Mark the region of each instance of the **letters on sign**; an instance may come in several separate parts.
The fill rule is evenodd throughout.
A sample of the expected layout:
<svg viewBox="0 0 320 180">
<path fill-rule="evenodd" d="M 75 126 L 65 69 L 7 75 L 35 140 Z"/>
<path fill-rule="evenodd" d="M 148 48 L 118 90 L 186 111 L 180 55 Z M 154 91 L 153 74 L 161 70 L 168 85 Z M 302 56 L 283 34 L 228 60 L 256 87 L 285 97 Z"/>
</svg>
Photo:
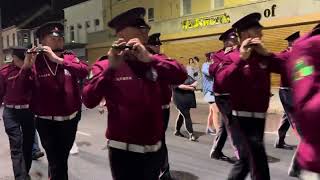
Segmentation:
<svg viewBox="0 0 320 180">
<path fill-rule="evenodd" d="M 187 30 L 192 29 L 199 28 L 216 25 L 223 24 L 227 24 L 231 22 L 230 16 L 226 14 L 222 14 L 220 15 L 210 16 L 197 18 L 185 20 L 182 21 L 182 26 L 183 30 Z"/>
<path fill-rule="evenodd" d="M 273 17 L 277 16 L 276 15 L 275 13 L 277 5 L 275 4 L 273 5 L 272 6 L 269 10 L 269 8 L 264 10 L 264 13 L 263 13 L 266 18 Z"/>
</svg>

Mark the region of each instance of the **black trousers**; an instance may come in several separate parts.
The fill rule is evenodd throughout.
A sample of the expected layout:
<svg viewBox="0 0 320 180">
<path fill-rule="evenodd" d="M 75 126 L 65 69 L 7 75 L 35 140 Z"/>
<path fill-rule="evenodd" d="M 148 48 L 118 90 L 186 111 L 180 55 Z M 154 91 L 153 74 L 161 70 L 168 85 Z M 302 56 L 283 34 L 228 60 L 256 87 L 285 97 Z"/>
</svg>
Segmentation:
<svg viewBox="0 0 320 180">
<path fill-rule="evenodd" d="M 283 144 L 286 136 L 286 134 L 291 125 L 292 126 L 293 124 L 290 117 L 292 110 L 292 103 L 291 90 L 287 89 L 280 89 L 279 92 L 279 96 L 285 112 L 281 120 L 280 125 L 278 129 L 278 142 L 275 143 L 279 144 Z"/>
<path fill-rule="evenodd" d="M 221 154 L 222 152 L 222 150 L 226 142 L 228 135 L 225 123 L 227 122 L 225 118 L 230 118 L 231 112 L 231 106 L 228 105 L 227 98 L 226 100 L 224 96 L 216 96 L 215 98 L 217 106 L 222 115 L 222 119 L 219 125 L 220 125 L 217 129 L 217 133 L 214 141 L 212 149 L 215 155 L 216 154 Z"/>
<path fill-rule="evenodd" d="M 265 119 L 239 117 L 231 116 L 234 120 L 239 122 L 239 127 L 241 132 L 242 144 L 238 149 L 240 158 L 234 165 L 229 175 L 228 180 L 244 180 L 250 171 L 252 180 L 270 180 L 270 176 L 268 163 L 263 140 L 264 137 Z"/>
<path fill-rule="evenodd" d="M 68 180 L 68 161 L 69 153 L 71 149 L 75 139 L 78 123 L 81 117 L 81 113 L 78 113 L 76 117 L 71 120 L 63 121 L 57 121 L 49 120 L 38 118 L 36 118 L 36 127 L 38 131 L 40 137 L 41 143 L 46 152 L 49 168 L 48 168 L 50 180 Z"/>
<path fill-rule="evenodd" d="M 38 134 L 36 130 L 35 131 L 34 141 L 33 145 L 32 154 L 34 155 L 36 153 L 41 151 L 39 145 Z"/>
<path fill-rule="evenodd" d="M 301 137 L 301 130 L 297 121 L 293 122 L 291 118 L 291 114 L 293 110 L 292 99 L 292 91 L 289 89 L 280 89 L 279 92 L 280 99 L 281 101 L 285 112 L 280 123 L 280 125 L 278 131 L 278 136 L 279 136 L 276 142 L 276 144 L 281 144 L 285 143 L 285 140 L 286 134 L 290 126 L 295 130 L 300 137 Z M 292 171 L 299 171 L 299 166 L 297 160 L 297 153 L 295 153 L 292 159 L 292 161 L 289 168 L 289 172 Z"/>
<path fill-rule="evenodd" d="M 280 124 L 278 130 L 278 138 L 276 144 L 284 144 L 285 142 L 285 140 L 286 134 L 290 127 L 289 118 L 286 113 L 284 113 L 281 119 Z"/>
<path fill-rule="evenodd" d="M 5 107 L 3 113 L 3 118 L 4 122 L 5 130 L 9 138 L 11 156 L 15 180 L 23 180 L 27 179 L 28 174 L 31 167 L 32 161 L 32 148 L 34 137 L 34 116 L 30 110 L 26 109 L 13 109 Z"/>
<path fill-rule="evenodd" d="M 144 154 L 121 150 L 109 147 L 109 158 L 110 164 L 113 180 L 158 180 L 159 178 L 161 162 L 161 154 L 160 149 L 158 152 L 148 153 Z"/>
<path fill-rule="evenodd" d="M 192 120 L 190 114 L 190 108 L 178 108 L 179 111 L 178 116 L 176 122 L 176 131 L 180 131 L 180 130 L 182 126 L 184 122 L 185 124 L 185 126 L 189 134 L 192 134 L 193 133 L 193 129 Z"/>
<path fill-rule="evenodd" d="M 165 133 L 167 129 L 169 121 L 170 115 L 170 108 L 166 109 L 164 109 L 162 110 L 164 123 L 164 134 L 162 140 L 162 146 L 160 150 L 161 152 L 161 169 L 160 169 L 162 174 L 168 173 L 169 171 L 169 164 L 168 155 L 168 151 L 166 143 Z"/>
<path fill-rule="evenodd" d="M 230 97 L 229 95 L 225 95 L 221 96 L 215 96 L 217 106 L 219 110 L 222 115 L 222 122 L 223 126 L 219 127 L 212 149 L 217 153 L 222 150 L 225 144 L 228 135 L 229 135 L 231 142 L 232 145 L 235 151 L 237 158 L 239 158 L 238 149 L 237 151 L 238 148 L 241 144 L 241 139 L 239 136 L 240 132 L 239 131 L 239 126 L 237 122 L 232 118 L 232 110 L 231 106 Z"/>
</svg>

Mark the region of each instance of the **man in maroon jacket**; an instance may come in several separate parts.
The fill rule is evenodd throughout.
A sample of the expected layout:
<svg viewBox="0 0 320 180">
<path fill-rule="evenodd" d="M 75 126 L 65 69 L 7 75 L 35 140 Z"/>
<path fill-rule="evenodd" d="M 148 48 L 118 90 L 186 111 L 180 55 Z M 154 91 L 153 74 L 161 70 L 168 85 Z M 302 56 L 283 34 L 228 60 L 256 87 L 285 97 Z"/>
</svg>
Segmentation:
<svg viewBox="0 0 320 180">
<path fill-rule="evenodd" d="M 162 154 L 162 158 L 161 167 L 160 172 L 161 170 L 160 180 L 172 180 L 170 172 L 168 156 L 168 151 L 165 139 L 165 133 L 167 129 L 169 121 L 170 115 L 170 105 L 172 94 L 172 90 L 168 83 L 162 82 L 160 82 L 160 86 L 162 95 L 162 108 L 164 128 L 163 139 L 162 138 L 163 143 L 161 148 Z M 160 52 L 160 47 L 162 44 L 160 38 L 161 34 L 159 33 L 155 33 L 151 35 L 150 35 L 148 40 L 148 44 L 147 48 L 150 53 L 155 54 L 161 54 Z M 164 57 L 165 55 L 162 54 Z"/>
<path fill-rule="evenodd" d="M 228 130 L 233 144 L 237 142 L 237 133 L 231 133 L 231 129 L 232 130 L 230 121 L 231 119 L 231 112 L 230 95 L 228 91 L 223 89 L 218 83 L 214 82 L 213 90 L 217 106 L 223 117 L 221 122 L 219 122 L 220 127 L 218 127 L 217 134 L 214 143 L 210 152 L 210 157 L 214 159 L 230 161 L 231 159 L 223 154 L 222 150 L 224 146 L 228 136 L 227 131 Z M 220 50 L 215 53 L 212 53 L 211 59 L 213 63 L 209 68 L 209 73 L 215 80 L 215 73 L 224 57 L 228 55 L 233 49 L 237 47 L 239 43 L 238 41 L 238 37 L 234 29 L 231 28 L 223 33 L 218 39 L 224 43 L 224 48 Z M 238 154 L 236 151 L 236 155 Z"/>
<path fill-rule="evenodd" d="M 29 108 L 31 98 L 31 94 L 33 78 L 31 70 L 24 66 L 25 53 L 28 49 L 21 47 L 13 47 L 11 49 L 12 63 L 5 66 L 0 69 L 0 107 L 3 101 L 4 104 L 3 119 L 6 132 L 9 138 L 11 156 L 15 180 L 26 180 L 30 179 L 29 172 L 32 161 L 32 148 L 35 130 L 34 127 L 34 117 Z M 32 55 L 27 55 L 26 59 L 32 58 Z"/>
<path fill-rule="evenodd" d="M 293 119 L 299 124 L 299 128 L 301 131 L 301 140 L 298 149 L 297 159 L 301 169 L 301 180 L 320 180 L 320 155 L 319 157 L 320 150 L 319 133 L 320 125 L 319 121 L 320 111 L 319 112 L 320 102 L 319 76 L 320 68 L 319 60 L 320 42 L 320 29 L 316 27 L 314 30 L 296 41 L 292 49 L 290 60 L 287 64 L 288 70 L 288 76 L 291 80 L 293 97 L 294 116 Z"/>
<path fill-rule="evenodd" d="M 49 165 L 49 178 L 52 180 L 68 180 L 68 159 L 70 150 L 74 142 L 77 129 L 78 122 L 81 116 L 80 112 L 81 106 L 81 101 L 79 81 L 88 75 L 88 66 L 77 58 L 73 53 L 63 52 L 64 43 L 63 32 L 63 25 L 59 23 L 51 22 L 43 25 L 37 30 L 36 34 L 43 46 L 41 49 L 35 48 L 27 51 L 30 53 L 37 53 L 36 60 L 33 66 L 33 70 L 35 74 L 35 81 L 34 83 L 31 107 L 35 115 L 36 119 L 35 123 L 43 146 L 46 152 Z"/>
<path fill-rule="evenodd" d="M 115 30 L 119 39 L 115 41 L 108 53 L 107 67 L 101 72 L 95 73 L 92 78 L 85 86 L 83 92 L 83 97 L 84 103 L 89 109 L 97 106 L 102 98 L 106 98 L 106 105 L 108 109 L 108 126 L 106 134 L 108 141 L 110 163 L 113 179 L 130 179 L 153 180 L 159 179 L 160 168 L 161 164 L 161 149 L 163 135 L 162 96 L 161 88 L 159 82 L 164 82 L 168 84 L 181 84 L 186 79 L 187 75 L 185 69 L 177 61 L 169 59 L 165 56 L 159 55 L 153 55 L 148 52 L 144 44 L 147 44 L 148 34 L 150 28 L 143 19 L 145 12 L 145 8 L 134 8 L 123 13 L 113 18 L 108 24 L 111 28 Z"/>
<path fill-rule="evenodd" d="M 280 73 L 282 69 L 282 62 L 272 54 L 268 53 L 261 42 L 262 34 L 262 26 L 259 22 L 261 15 L 260 13 L 253 13 L 244 17 L 231 26 L 238 32 L 240 39 L 241 47 L 230 53 L 222 63 L 216 74 L 216 81 L 229 91 L 231 95 L 232 113 L 233 120 L 239 124 L 241 141 L 241 145 L 238 150 L 240 158 L 234 166 L 229 176 L 228 180 L 244 180 L 251 169 L 251 179 L 258 180 L 269 180 L 270 176 L 266 153 L 263 142 L 266 113 L 269 105 L 270 91 L 270 76 L 271 72 Z"/>
<path fill-rule="evenodd" d="M 293 150 L 293 147 L 285 143 L 285 140 L 286 134 L 290 126 L 291 125 L 295 130 L 296 128 L 294 123 L 293 123 L 291 118 L 292 114 L 292 103 L 291 90 L 289 80 L 287 77 L 286 71 L 281 72 L 281 83 L 279 91 L 279 96 L 285 112 L 280 123 L 280 125 L 278 129 L 278 137 L 275 143 L 275 147 L 278 148 Z M 279 56 L 280 57 L 285 61 L 289 60 L 289 55 L 291 51 L 294 41 L 300 37 L 300 33 L 299 31 L 292 34 L 285 39 L 286 40 L 288 41 L 288 48 L 280 53 Z"/>
</svg>

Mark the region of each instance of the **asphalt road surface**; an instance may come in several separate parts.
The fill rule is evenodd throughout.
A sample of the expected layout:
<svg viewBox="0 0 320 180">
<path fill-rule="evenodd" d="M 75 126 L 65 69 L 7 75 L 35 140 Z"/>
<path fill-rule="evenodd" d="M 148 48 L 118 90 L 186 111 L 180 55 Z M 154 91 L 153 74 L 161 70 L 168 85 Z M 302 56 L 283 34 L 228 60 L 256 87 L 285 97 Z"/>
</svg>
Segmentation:
<svg viewBox="0 0 320 180">
<path fill-rule="evenodd" d="M 207 109 L 207 105 L 199 105 L 198 108 L 192 111 L 192 117 L 194 121 L 194 128 L 199 136 L 198 142 L 191 142 L 187 139 L 173 136 L 174 124 L 176 116 L 176 110 L 172 108 L 170 124 L 167 133 L 167 141 L 169 152 L 169 157 L 172 174 L 176 180 L 225 180 L 232 166 L 230 163 L 209 159 L 209 153 L 214 136 L 204 134 Z M 106 125 L 106 113 L 102 115 L 98 113 L 97 109 L 92 110 L 84 110 L 82 119 L 79 125 L 76 141 L 80 149 L 79 154 L 70 156 L 69 163 L 69 180 L 111 180 L 111 174 L 107 155 L 106 140 L 104 136 Z M 266 147 L 270 162 L 271 180 L 294 180 L 286 175 L 294 151 L 283 150 L 273 148 L 273 144 L 277 134 L 271 132 L 267 132 L 265 138 Z M 1 120 L 0 125 L 0 180 L 9 180 L 13 179 L 13 175 L 12 171 L 8 140 L 4 130 L 3 123 Z M 33 180 L 47 179 L 47 162 L 45 157 L 37 161 L 33 161 L 31 173 Z M 233 156 L 233 151 L 228 141 L 224 149 L 224 153 L 229 156 Z M 297 139 L 290 133 L 286 140 L 287 143 L 297 145 Z M 278 118 L 278 116 L 270 116 L 270 118 Z"/>
</svg>

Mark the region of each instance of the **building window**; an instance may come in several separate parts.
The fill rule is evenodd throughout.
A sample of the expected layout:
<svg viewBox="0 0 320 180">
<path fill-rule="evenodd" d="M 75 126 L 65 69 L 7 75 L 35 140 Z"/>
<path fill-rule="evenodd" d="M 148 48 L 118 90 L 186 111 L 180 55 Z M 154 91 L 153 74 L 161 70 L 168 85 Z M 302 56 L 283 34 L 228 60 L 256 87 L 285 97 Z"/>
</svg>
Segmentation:
<svg viewBox="0 0 320 180">
<path fill-rule="evenodd" d="M 82 25 L 80 24 L 78 24 L 77 27 L 78 29 L 82 29 Z"/>
<path fill-rule="evenodd" d="M 9 35 L 7 35 L 7 48 L 11 47 L 10 46 L 9 39 Z"/>
<path fill-rule="evenodd" d="M 224 6 L 224 0 L 212 0 L 212 2 L 211 2 L 213 7 L 211 8 L 214 9 L 223 8 Z"/>
<path fill-rule="evenodd" d="M 100 24 L 100 20 L 99 19 L 95 19 L 94 22 L 95 27 L 95 31 L 96 31 Z"/>
<path fill-rule="evenodd" d="M 8 63 L 13 61 L 13 59 L 12 55 L 6 55 L 5 58 L 5 63 Z"/>
<path fill-rule="evenodd" d="M 95 26 L 99 26 L 100 24 L 100 20 L 99 19 L 95 19 Z"/>
<path fill-rule="evenodd" d="M 70 26 L 70 40 L 71 42 L 75 42 L 75 35 L 74 26 Z"/>
<path fill-rule="evenodd" d="M 187 15 L 191 14 L 191 0 L 182 0 L 182 15 Z"/>
<path fill-rule="evenodd" d="M 154 8 L 149 8 L 148 11 L 148 20 L 149 22 L 153 22 L 154 20 Z"/>
<path fill-rule="evenodd" d="M 34 46 L 38 46 L 38 39 L 36 38 L 33 39 L 33 44 Z M 34 34 L 34 36 L 35 36 L 35 35 Z"/>
<path fill-rule="evenodd" d="M 24 43 L 28 43 L 29 41 L 29 35 L 26 33 L 24 33 L 23 36 L 23 41 Z"/>
<path fill-rule="evenodd" d="M 86 28 L 90 28 L 91 22 L 90 21 L 86 21 Z"/>
<path fill-rule="evenodd" d="M 14 33 L 12 34 L 13 46 L 16 46 L 15 42 L 16 40 L 16 34 Z"/>
</svg>

